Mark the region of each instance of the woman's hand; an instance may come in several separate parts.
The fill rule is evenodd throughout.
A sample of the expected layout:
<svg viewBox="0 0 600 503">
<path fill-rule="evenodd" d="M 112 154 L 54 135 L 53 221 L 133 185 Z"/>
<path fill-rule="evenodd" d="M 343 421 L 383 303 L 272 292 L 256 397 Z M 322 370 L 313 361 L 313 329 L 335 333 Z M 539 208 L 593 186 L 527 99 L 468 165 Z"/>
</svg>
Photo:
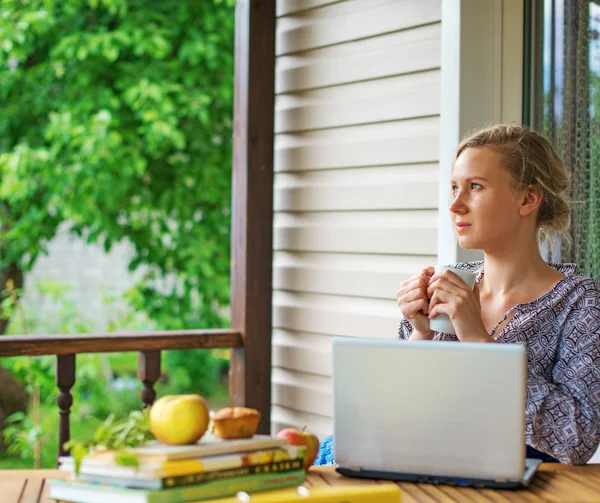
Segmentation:
<svg viewBox="0 0 600 503">
<path fill-rule="evenodd" d="M 451 271 L 445 270 L 432 276 L 428 286 L 427 293 L 429 300 L 429 319 L 439 314 L 445 314 L 451 319 L 458 339 L 464 342 L 493 342 L 493 338 L 488 334 L 481 317 L 481 307 L 479 297 L 479 290 L 476 284 L 472 289 L 457 275 Z"/>
<path fill-rule="evenodd" d="M 411 340 L 420 339 L 432 339 L 434 334 L 429 327 L 429 320 L 427 316 L 429 309 L 429 302 L 427 294 L 427 289 L 429 282 L 435 271 L 433 267 L 426 267 L 421 273 L 417 274 L 402 282 L 396 296 L 398 305 L 402 314 L 412 326 L 414 331 L 410 338 Z"/>
</svg>

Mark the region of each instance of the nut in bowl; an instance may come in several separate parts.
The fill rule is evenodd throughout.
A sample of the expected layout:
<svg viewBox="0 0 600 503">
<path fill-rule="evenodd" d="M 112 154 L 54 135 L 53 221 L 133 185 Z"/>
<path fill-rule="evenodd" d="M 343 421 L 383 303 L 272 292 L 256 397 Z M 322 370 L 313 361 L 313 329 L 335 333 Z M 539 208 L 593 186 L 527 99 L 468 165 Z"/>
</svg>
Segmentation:
<svg viewBox="0 0 600 503">
<path fill-rule="evenodd" d="M 256 433 L 261 417 L 260 412 L 254 409 L 243 407 L 227 407 L 217 411 L 212 418 L 214 431 L 219 438 L 224 439 L 250 438 Z"/>
</svg>

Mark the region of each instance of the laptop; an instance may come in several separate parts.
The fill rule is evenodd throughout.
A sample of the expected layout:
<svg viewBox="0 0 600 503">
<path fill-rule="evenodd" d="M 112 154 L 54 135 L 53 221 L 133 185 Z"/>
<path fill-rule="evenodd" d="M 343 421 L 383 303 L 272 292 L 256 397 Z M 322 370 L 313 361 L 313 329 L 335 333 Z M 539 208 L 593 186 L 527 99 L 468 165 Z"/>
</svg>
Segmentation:
<svg viewBox="0 0 600 503">
<path fill-rule="evenodd" d="M 333 337 L 334 459 L 339 473 L 352 477 L 508 489 L 527 486 L 541 461 L 525 458 L 525 407 L 526 355 L 524 346 L 516 344 L 493 344 L 423 341 L 404 341 Z"/>
</svg>

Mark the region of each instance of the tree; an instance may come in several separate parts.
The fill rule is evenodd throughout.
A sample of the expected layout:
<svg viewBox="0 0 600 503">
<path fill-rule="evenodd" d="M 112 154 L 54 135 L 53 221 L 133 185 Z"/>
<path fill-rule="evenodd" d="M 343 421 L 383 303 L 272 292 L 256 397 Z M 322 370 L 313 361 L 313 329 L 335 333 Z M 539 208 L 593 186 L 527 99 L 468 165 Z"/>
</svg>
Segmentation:
<svg viewBox="0 0 600 503">
<path fill-rule="evenodd" d="M 129 300 L 165 329 L 196 328 L 222 326 L 229 293 L 229 251 L 234 20 L 232 0 L 2 0 L 0 14 L 0 291 L 9 279 L 18 290 L 28 272 L 62 223 L 89 242 L 101 242 L 108 251 L 114 243 L 128 238 L 136 251 L 129 267 L 134 270 L 142 265 L 146 273 Z"/>
</svg>

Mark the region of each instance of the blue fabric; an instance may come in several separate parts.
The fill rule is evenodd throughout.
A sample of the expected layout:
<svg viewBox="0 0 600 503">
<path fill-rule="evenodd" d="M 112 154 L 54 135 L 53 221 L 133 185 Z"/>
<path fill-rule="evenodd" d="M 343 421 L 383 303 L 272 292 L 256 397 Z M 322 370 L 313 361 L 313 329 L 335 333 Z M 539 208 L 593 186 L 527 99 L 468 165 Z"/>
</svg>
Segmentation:
<svg viewBox="0 0 600 503">
<path fill-rule="evenodd" d="M 333 436 L 329 435 L 320 443 L 320 447 L 319 452 L 315 461 L 313 465 L 320 466 L 329 466 L 334 465 L 333 440 Z"/>
<path fill-rule="evenodd" d="M 334 461 L 333 442 L 333 437 L 331 434 L 321 442 L 319 452 L 314 464 L 317 466 L 328 466 L 335 465 Z M 549 455 L 539 451 L 529 446 L 526 446 L 526 457 L 532 459 L 539 459 L 545 462 L 557 462 L 559 461 Z"/>
</svg>

